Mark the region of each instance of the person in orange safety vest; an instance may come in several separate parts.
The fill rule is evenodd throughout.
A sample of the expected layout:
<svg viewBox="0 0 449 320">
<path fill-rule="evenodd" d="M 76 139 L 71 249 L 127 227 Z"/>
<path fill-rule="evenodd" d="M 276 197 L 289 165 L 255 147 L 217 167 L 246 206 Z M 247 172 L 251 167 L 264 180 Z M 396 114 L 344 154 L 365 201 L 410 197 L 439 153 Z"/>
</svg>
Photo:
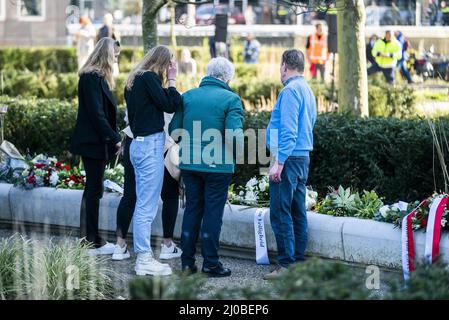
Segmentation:
<svg viewBox="0 0 449 320">
<path fill-rule="evenodd" d="M 306 47 L 308 60 L 310 64 L 310 69 L 312 73 L 313 78 L 316 79 L 318 71 L 320 72 L 321 76 L 321 80 L 324 81 L 325 76 L 325 66 L 329 56 L 327 42 L 327 37 L 324 33 L 322 24 L 318 23 L 316 26 L 316 32 L 307 38 L 307 43 Z"/>
</svg>

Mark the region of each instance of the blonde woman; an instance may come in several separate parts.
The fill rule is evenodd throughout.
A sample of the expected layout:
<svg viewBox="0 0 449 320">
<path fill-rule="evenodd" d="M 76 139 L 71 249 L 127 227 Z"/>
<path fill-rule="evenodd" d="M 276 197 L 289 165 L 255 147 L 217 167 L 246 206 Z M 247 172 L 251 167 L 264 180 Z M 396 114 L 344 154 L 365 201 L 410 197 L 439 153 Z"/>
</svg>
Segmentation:
<svg viewBox="0 0 449 320">
<path fill-rule="evenodd" d="M 112 243 L 106 243 L 98 234 L 99 204 L 103 194 L 103 177 L 106 164 L 121 148 L 121 138 L 117 129 L 116 119 L 117 107 L 111 91 L 115 85 L 113 75 L 113 64 L 117 62 L 120 51 L 120 44 L 111 38 L 103 38 L 97 44 L 94 50 L 79 72 L 78 95 L 79 104 L 76 125 L 71 141 L 71 152 L 76 155 L 80 155 L 86 172 L 86 183 L 82 199 L 80 215 L 80 230 L 81 236 L 96 248 L 90 253 L 99 254 L 112 254 L 115 247 Z"/>
<path fill-rule="evenodd" d="M 137 254 L 135 270 L 138 275 L 169 275 L 173 272 L 168 265 L 160 263 L 154 258 L 150 243 L 151 237 L 151 225 L 157 213 L 164 175 L 164 147 L 165 143 L 164 122 L 164 112 L 172 114 L 182 106 L 182 99 L 175 87 L 176 83 L 177 67 L 172 54 L 166 46 L 157 46 L 150 51 L 131 73 L 127 81 L 125 91 L 129 123 L 133 138 L 129 149 L 130 161 L 134 169 L 136 188 L 136 203 L 134 213 L 133 230 L 134 250 Z M 167 83 L 169 88 L 164 88 Z"/>
</svg>

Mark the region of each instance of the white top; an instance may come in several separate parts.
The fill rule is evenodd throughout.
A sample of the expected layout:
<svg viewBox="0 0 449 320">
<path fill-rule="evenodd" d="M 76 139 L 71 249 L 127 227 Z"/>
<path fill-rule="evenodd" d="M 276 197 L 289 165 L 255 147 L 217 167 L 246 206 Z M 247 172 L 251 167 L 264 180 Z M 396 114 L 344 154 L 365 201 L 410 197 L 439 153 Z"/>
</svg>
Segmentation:
<svg viewBox="0 0 449 320">
<path fill-rule="evenodd" d="M 168 132 L 168 128 L 171 121 L 173 117 L 173 114 L 164 113 L 164 122 L 165 142 L 164 153 L 172 146 L 176 143 L 175 142 L 171 137 Z M 128 126 L 123 130 L 122 130 L 126 135 L 132 139 L 134 139 L 134 136 L 130 128 L 129 124 L 128 115 L 127 111 L 126 111 L 124 120 Z"/>
</svg>

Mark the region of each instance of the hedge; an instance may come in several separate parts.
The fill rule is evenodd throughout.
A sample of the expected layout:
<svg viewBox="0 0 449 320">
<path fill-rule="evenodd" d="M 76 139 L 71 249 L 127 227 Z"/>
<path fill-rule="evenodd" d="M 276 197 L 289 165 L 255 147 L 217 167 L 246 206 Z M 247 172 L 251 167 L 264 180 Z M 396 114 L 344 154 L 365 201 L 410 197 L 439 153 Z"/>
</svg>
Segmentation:
<svg viewBox="0 0 449 320">
<path fill-rule="evenodd" d="M 427 120 L 419 119 L 404 119 L 373 117 L 368 119 L 358 118 L 343 114 L 330 113 L 319 115 L 314 132 L 314 150 L 311 154 L 311 161 L 308 184 L 314 188 L 322 195 L 326 194 L 329 186 L 337 187 L 341 185 L 350 186 L 357 190 L 374 190 L 388 202 L 400 200 L 411 201 L 428 197 L 435 189 L 440 192 L 443 188 L 442 173 L 437 157 L 433 152 L 433 141 Z M 259 112 L 245 114 L 246 127 L 259 128 L 266 128 L 270 116 L 269 112 Z M 255 165 L 237 165 L 236 183 L 240 185 L 259 173 L 259 166 Z M 440 128 L 448 135 L 449 125 L 449 119 L 444 117 L 433 120 L 438 122 Z"/>
<path fill-rule="evenodd" d="M 76 49 L 72 47 L 36 47 L 30 48 L 24 47 L 16 48 L 11 46 L 6 48 L 0 48 L 0 65 L 2 70 L 17 70 L 35 72 L 60 73 L 74 73 L 78 71 Z M 144 54 L 142 48 L 126 47 L 122 47 L 119 59 L 120 71 L 127 74 L 135 64 L 143 58 Z M 208 50 L 201 47 L 189 47 L 193 57 L 203 63 L 209 56 Z M 183 47 L 178 47 L 176 53 L 179 58 Z"/>
<path fill-rule="evenodd" d="M 319 115 L 314 133 L 315 149 L 311 155 L 311 164 L 308 184 L 314 187 L 321 194 L 326 194 L 328 186 L 346 185 L 359 190 L 374 190 L 388 201 L 401 200 L 410 201 L 427 197 L 435 190 L 434 180 L 435 178 L 437 192 L 443 187 L 441 171 L 437 158 L 433 151 L 433 142 L 427 121 L 422 119 L 372 118 L 366 119 L 331 113 Z M 24 153 L 28 150 L 32 153 L 46 153 L 57 156 L 63 155 L 69 147 L 69 139 L 75 123 L 77 110 L 75 102 L 66 102 L 53 99 L 15 98 L 0 96 L 0 104 L 8 105 L 9 109 L 5 119 L 5 138 L 13 143 Z M 265 129 L 270 117 L 270 112 L 245 112 L 245 128 Z M 238 165 L 235 182 L 240 185 L 259 173 L 259 165 Z M 447 133 L 449 126 L 449 118 L 440 118 L 436 120 Z M 123 119 L 124 108 L 120 106 L 118 118 L 120 128 L 124 127 Z M 435 177 L 432 171 L 435 166 Z"/>
</svg>

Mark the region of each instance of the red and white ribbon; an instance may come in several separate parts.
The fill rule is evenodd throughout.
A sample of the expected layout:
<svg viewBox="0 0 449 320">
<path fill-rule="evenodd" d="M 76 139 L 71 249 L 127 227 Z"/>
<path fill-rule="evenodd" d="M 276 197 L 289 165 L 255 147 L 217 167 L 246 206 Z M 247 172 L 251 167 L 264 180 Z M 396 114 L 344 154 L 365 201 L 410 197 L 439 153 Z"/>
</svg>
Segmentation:
<svg viewBox="0 0 449 320">
<path fill-rule="evenodd" d="M 426 231 L 425 252 L 425 257 L 430 264 L 434 262 L 439 255 L 439 251 L 441 231 L 441 223 L 444 210 L 448 202 L 448 196 L 437 196 L 432 202 L 429 209 Z M 428 201 L 424 200 L 410 213 L 402 219 L 402 260 L 404 279 L 408 281 L 411 272 L 415 269 L 414 262 L 415 256 L 412 220 L 419 208 Z"/>
<path fill-rule="evenodd" d="M 411 212 L 403 218 L 402 223 L 402 262 L 404 278 L 405 280 L 409 279 L 410 272 L 414 271 L 415 268 L 414 263 L 415 256 L 414 243 L 413 229 L 412 224 L 412 219 L 419 208 L 428 201 L 424 200 Z"/>
<path fill-rule="evenodd" d="M 431 264 L 438 258 L 439 254 L 440 241 L 441 231 L 441 223 L 444 210 L 449 199 L 445 196 L 438 196 L 433 202 L 429 210 L 429 213 L 426 230 L 425 255 L 426 260 Z"/>
</svg>

